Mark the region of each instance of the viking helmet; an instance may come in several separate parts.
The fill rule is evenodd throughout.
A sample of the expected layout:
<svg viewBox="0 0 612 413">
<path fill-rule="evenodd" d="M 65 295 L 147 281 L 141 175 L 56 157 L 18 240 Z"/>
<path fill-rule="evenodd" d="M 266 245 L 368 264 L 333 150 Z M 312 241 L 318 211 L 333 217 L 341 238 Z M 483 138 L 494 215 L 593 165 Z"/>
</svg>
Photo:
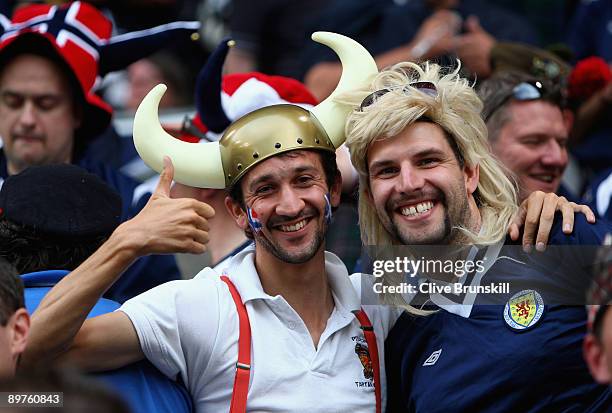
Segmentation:
<svg viewBox="0 0 612 413">
<path fill-rule="evenodd" d="M 312 35 L 313 40 L 327 45 L 337 53 L 343 65 L 343 73 L 336 90 L 326 99 L 309 111 L 296 105 L 273 105 L 252 112 L 231 123 L 218 142 L 193 144 L 177 140 L 163 130 L 159 122 L 157 112 L 159 103 L 166 89 L 165 85 L 156 85 L 142 101 L 135 115 L 133 136 L 136 148 L 140 156 L 150 167 L 159 172 L 163 169 L 163 157 L 167 155 L 175 162 L 175 181 L 191 186 L 220 189 L 232 187 L 249 170 L 260 162 L 272 156 L 292 150 L 310 149 L 334 151 L 345 141 L 344 126 L 346 117 L 352 108 L 332 101 L 339 94 L 360 87 L 372 76 L 378 72 L 375 61 L 365 48 L 350 38 L 330 32 L 317 32 Z"/>
</svg>

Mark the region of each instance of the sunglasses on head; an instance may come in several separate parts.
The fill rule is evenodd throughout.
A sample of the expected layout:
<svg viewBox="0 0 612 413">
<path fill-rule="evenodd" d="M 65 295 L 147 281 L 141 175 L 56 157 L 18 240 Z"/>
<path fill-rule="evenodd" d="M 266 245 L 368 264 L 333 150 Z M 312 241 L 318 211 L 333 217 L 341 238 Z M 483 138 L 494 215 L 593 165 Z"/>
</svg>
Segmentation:
<svg viewBox="0 0 612 413">
<path fill-rule="evenodd" d="M 397 90 L 401 88 L 402 93 L 406 95 L 413 93 L 412 89 L 415 89 L 432 97 L 437 97 L 438 93 L 436 86 L 431 82 L 414 82 L 402 87 L 401 86 L 381 89 L 374 92 L 370 94 L 365 97 L 360 105 L 359 110 L 362 111 L 367 107 L 372 105 L 381 97 L 393 90 Z"/>
<path fill-rule="evenodd" d="M 529 101 L 541 99 L 545 99 L 560 103 L 561 99 L 560 93 L 547 90 L 541 81 L 530 81 L 526 82 L 522 82 L 513 87 L 510 93 L 502 98 L 498 103 L 491 108 L 485 117 L 485 122 L 502 106 L 511 98 L 517 101 Z"/>
</svg>

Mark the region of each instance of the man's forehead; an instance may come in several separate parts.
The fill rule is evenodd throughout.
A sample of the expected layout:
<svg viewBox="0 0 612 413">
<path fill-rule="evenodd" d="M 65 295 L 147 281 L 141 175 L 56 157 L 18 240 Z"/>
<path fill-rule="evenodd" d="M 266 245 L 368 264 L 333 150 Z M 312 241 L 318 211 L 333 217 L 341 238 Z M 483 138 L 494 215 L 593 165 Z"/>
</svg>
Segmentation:
<svg viewBox="0 0 612 413">
<path fill-rule="evenodd" d="M 509 105 L 510 111 L 513 114 L 517 114 L 521 115 L 525 118 L 537 118 L 531 114 L 535 110 L 546 112 L 548 115 L 557 116 L 562 116 L 562 111 L 560 107 L 554 103 L 547 100 L 541 99 L 525 101 L 520 101 L 512 100 Z"/>
<path fill-rule="evenodd" d="M 368 164 L 385 159 L 391 159 L 402 158 L 426 151 L 435 150 L 452 150 L 445 136 L 444 130 L 438 125 L 432 122 L 417 122 L 410 125 L 397 135 L 390 137 L 376 139 L 369 145 L 367 153 L 367 160 Z"/>
<path fill-rule="evenodd" d="M 539 132 L 545 133 L 552 132 L 556 133 L 567 134 L 561 109 L 552 103 L 544 100 L 535 100 L 533 101 L 520 102 L 512 101 L 509 107 L 510 118 L 502 128 L 521 135 Z"/>
<path fill-rule="evenodd" d="M 11 84 L 14 88 L 18 85 L 23 86 L 24 83 L 37 82 L 36 87 L 43 85 L 49 87 L 53 87 L 59 91 L 66 89 L 69 83 L 67 74 L 59 67 L 57 63 L 46 57 L 40 56 L 33 54 L 21 54 L 8 61 L 0 71 L 0 86 L 5 87 Z"/>
</svg>

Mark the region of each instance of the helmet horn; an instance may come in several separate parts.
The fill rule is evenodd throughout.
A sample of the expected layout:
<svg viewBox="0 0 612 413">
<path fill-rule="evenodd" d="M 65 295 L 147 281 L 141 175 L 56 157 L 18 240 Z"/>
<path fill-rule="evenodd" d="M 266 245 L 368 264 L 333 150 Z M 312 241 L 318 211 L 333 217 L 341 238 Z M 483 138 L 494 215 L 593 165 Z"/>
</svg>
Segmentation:
<svg viewBox="0 0 612 413">
<path fill-rule="evenodd" d="M 225 180 L 222 165 L 220 149 L 218 142 L 200 143 L 187 143 L 175 138 L 163 130 L 159 122 L 158 113 L 159 103 L 166 90 L 166 85 L 159 84 L 147 94 L 137 109 L 134 120 L 133 134 L 135 146 L 140 156 L 146 164 L 156 171 L 161 172 L 163 168 L 163 156 L 169 156 L 173 161 L 175 171 L 174 180 L 189 186 L 221 189 L 225 187 Z"/>
<path fill-rule="evenodd" d="M 333 49 L 340 59 L 343 67 L 342 75 L 336 89 L 326 99 L 310 110 L 321 124 L 327 133 L 335 148 L 337 148 L 343 144 L 346 138 L 345 133 L 345 122 L 346 118 L 353 108 L 333 101 L 336 95 L 362 87 L 369 78 L 378 73 L 378 68 L 371 54 L 359 43 L 345 36 L 330 32 L 316 32 L 311 36 L 314 41 L 324 44 Z"/>
</svg>

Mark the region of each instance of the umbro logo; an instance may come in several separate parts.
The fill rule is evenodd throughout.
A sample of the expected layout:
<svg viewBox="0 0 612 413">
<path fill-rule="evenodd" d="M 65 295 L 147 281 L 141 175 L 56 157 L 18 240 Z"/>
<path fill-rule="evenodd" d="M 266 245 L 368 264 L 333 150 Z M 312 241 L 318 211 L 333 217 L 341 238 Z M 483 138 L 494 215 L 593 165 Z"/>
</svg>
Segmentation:
<svg viewBox="0 0 612 413">
<path fill-rule="evenodd" d="M 438 349 L 431 354 L 423 364 L 423 366 L 430 366 L 436 364 L 441 354 L 442 350 L 442 349 Z"/>
</svg>

